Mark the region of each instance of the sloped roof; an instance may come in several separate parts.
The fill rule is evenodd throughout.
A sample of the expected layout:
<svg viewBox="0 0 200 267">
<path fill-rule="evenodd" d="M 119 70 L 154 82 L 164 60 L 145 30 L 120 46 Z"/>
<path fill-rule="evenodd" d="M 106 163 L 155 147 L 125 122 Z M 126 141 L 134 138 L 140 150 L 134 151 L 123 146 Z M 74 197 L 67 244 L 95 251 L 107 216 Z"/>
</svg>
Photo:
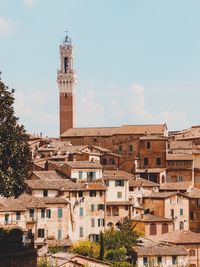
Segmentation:
<svg viewBox="0 0 200 267">
<path fill-rule="evenodd" d="M 46 180 L 52 179 L 50 180 L 62 179 L 63 177 L 64 176 L 56 171 L 50 170 L 52 171 L 33 171 L 33 173 L 36 177 L 37 176 L 38 179 L 44 180 L 48 179 Z"/>
<path fill-rule="evenodd" d="M 162 244 L 158 244 L 150 247 L 140 246 L 136 246 L 132 249 L 139 255 L 137 256 L 173 256 L 188 255 L 188 253 L 186 249 L 184 247 L 180 246 L 171 246 Z"/>
<path fill-rule="evenodd" d="M 188 193 L 189 198 L 200 198 L 200 189 L 196 188 L 194 188 L 189 192 Z"/>
<path fill-rule="evenodd" d="M 102 169 L 102 168 L 101 164 L 97 161 L 69 161 L 65 163 L 67 165 L 71 167 L 71 168 L 78 169 Z"/>
<path fill-rule="evenodd" d="M 132 218 L 132 220 L 147 222 L 173 222 L 173 220 L 171 219 L 162 217 L 156 216 L 152 214 L 146 214 L 142 215 L 140 214 Z"/>
<path fill-rule="evenodd" d="M 137 187 L 141 186 L 146 187 L 159 187 L 161 186 L 157 183 L 155 183 L 151 181 L 149 181 L 143 178 L 136 178 L 134 179 L 129 179 L 129 187 Z"/>
<path fill-rule="evenodd" d="M 170 153 L 166 155 L 166 160 L 193 160 L 193 158 L 192 154 L 180 153 Z"/>
<path fill-rule="evenodd" d="M 63 238 L 61 239 L 47 239 L 48 248 L 49 247 L 61 247 L 65 246 L 68 247 L 72 246 L 72 243 L 70 239 L 68 238 Z"/>
<path fill-rule="evenodd" d="M 192 182 L 190 181 L 183 181 L 179 182 L 171 182 L 163 184 L 160 186 L 160 190 L 172 191 L 176 190 L 179 191 L 177 190 L 182 190 L 186 191 L 192 186 Z"/>
<path fill-rule="evenodd" d="M 135 176 L 134 175 L 124 171 L 118 170 L 113 170 L 115 171 L 109 170 L 104 170 L 103 173 L 103 180 L 125 180 L 134 179 Z"/>
<path fill-rule="evenodd" d="M 166 242 L 176 244 L 186 244 L 199 243 L 200 245 L 200 234 L 198 233 L 193 232 L 184 230 L 176 230 L 178 231 L 173 231 L 165 234 L 154 236 L 148 237 L 152 239 L 152 240 Z"/>
<path fill-rule="evenodd" d="M 143 198 L 157 198 L 164 199 L 174 195 L 180 195 L 187 198 L 187 196 L 178 192 L 151 192 L 153 193 L 143 196 Z"/>
<path fill-rule="evenodd" d="M 151 124 L 147 125 L 123 125 L 120 127 L 101 127 L 81 128 L 73 128 L 69 129 L 60 136 L 63 137 L 69 137 L 94 136 L 111 136 L 117 134 L 121 135 L 126 134 L 142 135 L 145 134 L 159 134 L 164 135 L 164 133 L 166 129 L 166 124 Z"/>
</svg>

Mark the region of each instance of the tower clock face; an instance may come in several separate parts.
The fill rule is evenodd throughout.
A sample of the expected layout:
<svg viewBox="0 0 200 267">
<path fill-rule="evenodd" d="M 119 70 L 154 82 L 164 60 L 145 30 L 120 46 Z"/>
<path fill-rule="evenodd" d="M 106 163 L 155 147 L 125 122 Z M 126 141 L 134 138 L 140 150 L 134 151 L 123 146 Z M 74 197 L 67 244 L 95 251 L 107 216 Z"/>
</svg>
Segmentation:
<svg viewBox="0 0 200 267">
<path fill-rule="evenodd" d="M 65 57 L 64 60 L 64 68 L 65 74 L 67 72 L 68 68 L 68 57 Z"/>
</svg>

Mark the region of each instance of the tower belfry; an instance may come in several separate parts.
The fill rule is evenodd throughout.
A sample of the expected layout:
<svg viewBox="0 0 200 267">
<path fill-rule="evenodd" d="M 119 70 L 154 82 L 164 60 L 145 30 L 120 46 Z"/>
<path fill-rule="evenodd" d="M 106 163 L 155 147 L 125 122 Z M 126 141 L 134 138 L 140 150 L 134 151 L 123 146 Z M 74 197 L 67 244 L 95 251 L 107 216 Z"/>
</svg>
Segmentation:
<svg viewBox="0 0 200 267">
<path fill-rule="evenodd" d="M 71 42 L 71 38 L 70 38 L 67 33 L 63 41 L 60 46 L 60 70 L 58 70 L 57 75 L 57 82 L 59 90 L 59 94 L 60 102 L 59 104 L 60 108 L 60 135 L 70 128 L 74 128 L 75 99 L 75 74 L 73 64 L 73 47 Z"/>
</svg>

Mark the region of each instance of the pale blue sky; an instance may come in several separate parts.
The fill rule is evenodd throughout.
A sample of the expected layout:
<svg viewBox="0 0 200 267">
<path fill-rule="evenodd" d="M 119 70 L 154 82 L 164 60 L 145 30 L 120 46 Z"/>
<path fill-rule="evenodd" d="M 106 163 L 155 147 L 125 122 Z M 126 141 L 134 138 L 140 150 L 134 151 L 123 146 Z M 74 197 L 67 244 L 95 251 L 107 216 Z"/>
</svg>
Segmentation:
<svg viewBox="0 0 200 267">
<path fill-rule="evenodd" d="M 0 69 L 3 73 L 2 78 L 10 86 L 16 89 L 16 110 L 20 120 L 29 132 L 42 132 L 46 135 L 54 136 L 58 135 L 58 91 L 56 83 L 56 73 L 59 66 L 59 46 L 61 38 L 67 28 L 72 38 L 75 55 L 75 67 L 78 77 L 76 92 L 76 102 L 77 106 L 76 119 L 76 126 L 117 126 L 123 124 L 156 123 L 162 123 L 166 122 L 171 130 L 183 128 L 200 123 L 199 113 L 200 81 L 200 0 L 182 0 L 85 0 L 0 0 Z"/>
</svg>

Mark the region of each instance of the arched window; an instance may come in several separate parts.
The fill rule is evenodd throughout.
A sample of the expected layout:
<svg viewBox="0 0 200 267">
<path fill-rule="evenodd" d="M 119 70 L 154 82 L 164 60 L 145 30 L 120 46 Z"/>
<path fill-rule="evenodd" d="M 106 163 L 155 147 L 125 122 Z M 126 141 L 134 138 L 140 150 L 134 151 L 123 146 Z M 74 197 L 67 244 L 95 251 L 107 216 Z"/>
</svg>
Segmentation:
<svg viewBox="0 0 200 267">
<path fill-rule="evenodd" d="M 120 225 L 120 224 L 118 221 L 115 225 L 118 229 Z"/>
<path fill-rule="evenodd" d="M 196 254 L 194 249 L 190 249 L 192 250 L 189 250 L 189 256 L 195 256 L 195 254 Z"/>
<path fill-rule="evenodd" d="M 115 159 L 114 158 L 110 158 L 109 161 L 109 163 L 107 164 L 111 165 L 115 165 Z"/>
<path fill-rule="evenodd" d="M 115 225 L 111 222 L 110 222 L 106 225 L 110 228 L 113 228 L 114 226 Z"/>
<path fill-rule="evenodd" d="M 103 166 L 104 165 L 107 165 L 107 159 L 106 158 L 102 158 L 101 162 Z"/>
<path fill-rule="evenodd" d="M 180 230 L 184 229 L 184 222 L 182 220 L 180 223 Z"/>
<path fill-rule="evenodd" d="M 155 223 L 151 223 L 150 226 L 150 235 L 156 235 L 157 233 L 157 227 Z"/>
<path fill-rule="evenodd" d="M 168 233 L 169 229 L 168 231 L 168 224 L 167 223 L 163 223 L 162 226 L 162 234 L 167 233 Z"/>
</svg>

